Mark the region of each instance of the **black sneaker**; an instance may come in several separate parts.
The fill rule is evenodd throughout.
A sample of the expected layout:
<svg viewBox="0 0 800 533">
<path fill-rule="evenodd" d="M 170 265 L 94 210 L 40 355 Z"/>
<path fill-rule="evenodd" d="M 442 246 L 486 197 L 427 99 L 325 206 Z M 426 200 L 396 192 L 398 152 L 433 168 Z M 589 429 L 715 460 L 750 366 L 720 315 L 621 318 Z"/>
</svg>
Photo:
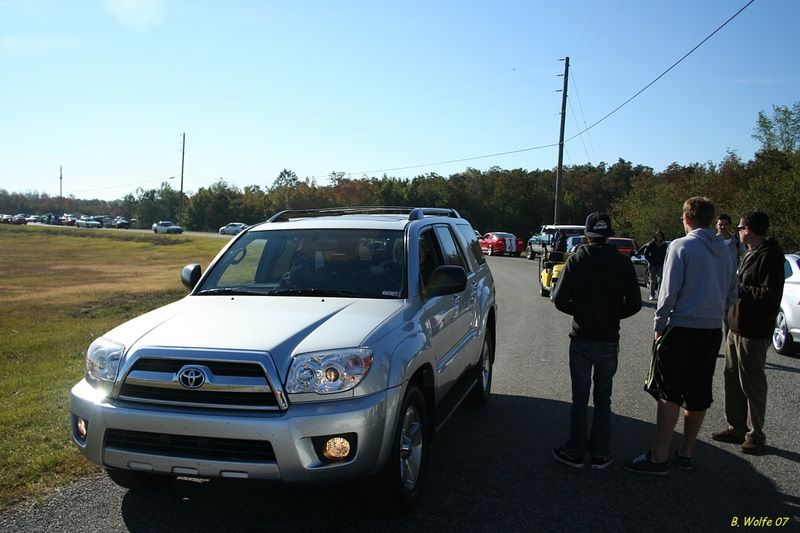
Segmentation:
<svg viewBox="0 0 800 533">
<path fill-rule="evenodd" d="M 669 461 L 657 462 L 653 462 L 651 459 L 650 450 L 633 459 L 624 463 L 624 468 L 629 471 L 640 474 L 661 476 L 665 476 L 669 474 Z"/>
<path fill-rule="evenodd" d="M 693 463 L 692 458 L 680 455 L 677 449 L 675 449 L 674 463 L 677 468 L 684 471 L 689 471 L 693 469 Z"/>
<path fill-rule="evenodd" d="M 557 461 L 568 466 L 575 468 L 584 468 L 584 454 L 571 454 L 562 447 L 552 449 L 553 458 Z"/>
<path fill-rule="evenodd" d="M 612 456 L 591 456 L 591 468 L 600 470 L 605 468 L 612 464 L 613 460 Z"/>
</svg>

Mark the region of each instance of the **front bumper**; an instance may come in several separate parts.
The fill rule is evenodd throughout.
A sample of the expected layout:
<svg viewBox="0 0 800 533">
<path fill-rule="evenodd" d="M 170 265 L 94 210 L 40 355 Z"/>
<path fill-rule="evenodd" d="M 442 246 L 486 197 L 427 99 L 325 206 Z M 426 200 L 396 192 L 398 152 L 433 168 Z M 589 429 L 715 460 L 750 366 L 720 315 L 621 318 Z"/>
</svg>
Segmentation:
<svg viewBox="0 0 800 533">
<path fill-rule="evenodd" d="M 127 402 L 110 401 L 100 396 L 92 386 L 82 379 L 70 392 L 73 439 L 83 454 L 92 462 L 100 466 L 156 473 L 214 478 L 221 477 L 279 480 L 289 483 L 312 483 L 345 480 L 367 475 L 378 470 L 388 457 L 403 387 L 389 389 L 373 395 L 345 400 L 291 405 L 287 411 L 264 413 L 221 412 L 197 409 L 178 409 Z M 107 444 L 108 429 L 154 435 L 157 443 L 159 435 L 193 437 L 197 440 L 232 439 L 270 444 L 275 458 L 257 460 L 249 459 L 184 456 L 179 452 L 154 450 L 146 451 Z M 342 463 L 326 463 L 316 451 L 312 437 L 348 434 L 357 435 L 357 448 L 353 457 Z M 78 436 L 76 420 L 79 416 L 88 423 L 85 441 Z"/>
</svg>

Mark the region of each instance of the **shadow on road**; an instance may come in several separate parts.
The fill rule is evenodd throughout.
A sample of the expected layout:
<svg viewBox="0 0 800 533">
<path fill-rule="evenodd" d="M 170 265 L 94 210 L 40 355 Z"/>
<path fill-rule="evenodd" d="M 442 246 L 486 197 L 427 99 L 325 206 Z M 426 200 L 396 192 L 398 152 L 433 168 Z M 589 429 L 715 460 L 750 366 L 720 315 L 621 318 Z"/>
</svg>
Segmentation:
<svg viewBox="0 0 800 533">
<path fill-rule="evenodd" d="M 654 531 L 716 531 L 728 528 L 735 517 L 740 521 L 746 516 L 793 517 L 796 526 L 799 502 L 779 492 L 774 484 L 755 470 L 733 444 L 726 450 L 701 442 L 696 447 L 694 471 L 686 472 L 675 469 L 665 478 L 638 476 L 624 471 L 621 462 L 645 450 L 653 438 L 653 424 L 618 416 L 612 420 L 612 449 L 617 461 L 605 470 L 573 469 L 554 462 L 549 452 L 567 436 L 568 403 L 517 396 L 493 395 L 489 406 L 478 410 L 460 409 L 434 441 L 432 468 L 423 499 L 414 514 L 401 519 L 383 519 L 368 515 L 353 485 L 308 489 L 253 482 L 212 481 L 205 483 L 182 479 L 170 492 L 144 493 L 126 492 L 122 502 L 123 519 L 130 531 L 232 530 L 367 530 L 549 531 L 572 530 L 613 531 L 635 529 Z M 771 449 L 797 468 L 798 454 Z"/>
</svg>

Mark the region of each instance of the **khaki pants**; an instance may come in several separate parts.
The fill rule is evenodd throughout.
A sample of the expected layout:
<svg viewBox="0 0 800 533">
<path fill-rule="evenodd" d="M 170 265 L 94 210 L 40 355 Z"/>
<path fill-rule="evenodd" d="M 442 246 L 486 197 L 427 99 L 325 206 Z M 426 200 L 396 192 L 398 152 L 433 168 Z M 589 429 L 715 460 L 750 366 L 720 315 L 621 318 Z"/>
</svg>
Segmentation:
<svg viewBox="0 0 800 533">
<path fill-rule="evenodd" d="M 766 443 L 766 437 L 763 431 L 765 417 L 767 393 L 767 382 L 765 372 L 766 353 L 770 343 L 770 339 L 747 338 L 729 330 L 726 341 L 726 350 L 724 374 L 724 393 L 725 415 L 728 424 L 736 434 L 746 436 L 759 443 Z"/>
</svg>

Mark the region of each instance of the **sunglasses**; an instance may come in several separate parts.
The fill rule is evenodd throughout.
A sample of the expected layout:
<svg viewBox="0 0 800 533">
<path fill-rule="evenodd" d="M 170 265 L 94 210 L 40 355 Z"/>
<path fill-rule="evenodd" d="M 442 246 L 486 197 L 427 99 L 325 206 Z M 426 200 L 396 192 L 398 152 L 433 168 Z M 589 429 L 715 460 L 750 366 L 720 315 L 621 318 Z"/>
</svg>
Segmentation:
<svg viewBox="0 0 800 533">
<path fill-rule="evenodd" d="M 746 228 L 747 226 L 742 225 L 738 225 L 737 228 L 737 229 L 741 231 L 742 230 Z"/>
</svg>

